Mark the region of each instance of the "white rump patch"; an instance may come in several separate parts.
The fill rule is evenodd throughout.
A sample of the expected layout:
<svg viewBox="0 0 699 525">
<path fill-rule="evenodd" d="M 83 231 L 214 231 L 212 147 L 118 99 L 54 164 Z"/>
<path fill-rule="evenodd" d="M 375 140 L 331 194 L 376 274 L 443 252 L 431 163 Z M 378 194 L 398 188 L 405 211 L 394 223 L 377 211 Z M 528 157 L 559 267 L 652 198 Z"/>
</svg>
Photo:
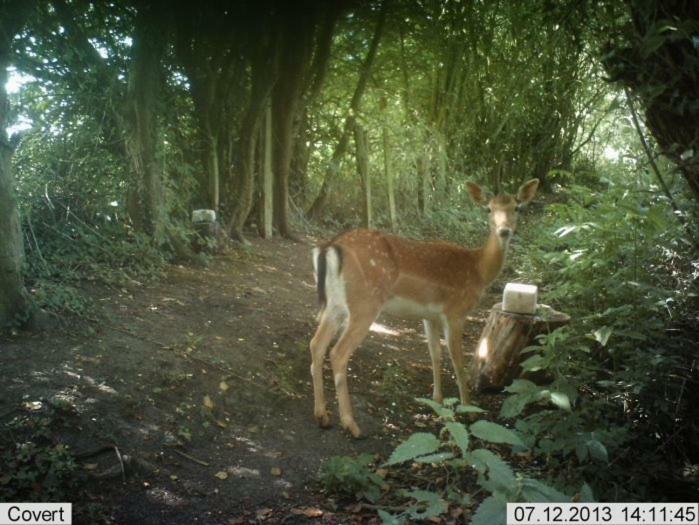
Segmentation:
<svg viewBox="0 0 699 525">
<path fill-rule="evenodd" d="M 349 311 L 348 310 L 345 287 L 345 282 L 340 273 L 340 257 L 337 252 L 337 249 L 331 246 L 326 252 L 326 291 L 327 303 L 326 308 L 329 314 L 336 318 L 341 320 L 347 317 Z"/>
</svg>

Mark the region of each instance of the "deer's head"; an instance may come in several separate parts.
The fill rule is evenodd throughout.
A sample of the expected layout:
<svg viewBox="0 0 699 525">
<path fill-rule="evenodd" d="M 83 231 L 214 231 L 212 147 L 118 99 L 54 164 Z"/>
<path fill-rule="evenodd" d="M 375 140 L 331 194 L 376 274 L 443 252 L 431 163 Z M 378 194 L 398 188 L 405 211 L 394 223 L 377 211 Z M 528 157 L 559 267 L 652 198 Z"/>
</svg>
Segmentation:
<svg viewBox="0 0 699 525">
<path fill-rule="evenodd" d="M 477 204 L 486 207 L 489 211 L 489 219 L 491 234 L 495 234 L 503 246 L 507 245 L 515 231 L 519 212 L 534 198 L 539 184 L 539 179 L 531 179 L 520 187 L 516 196 L 504 194 L 489 198 L 482 187 L 472 182 L 466 182 L 468 190 L 473 201 Z"/>
</svg>

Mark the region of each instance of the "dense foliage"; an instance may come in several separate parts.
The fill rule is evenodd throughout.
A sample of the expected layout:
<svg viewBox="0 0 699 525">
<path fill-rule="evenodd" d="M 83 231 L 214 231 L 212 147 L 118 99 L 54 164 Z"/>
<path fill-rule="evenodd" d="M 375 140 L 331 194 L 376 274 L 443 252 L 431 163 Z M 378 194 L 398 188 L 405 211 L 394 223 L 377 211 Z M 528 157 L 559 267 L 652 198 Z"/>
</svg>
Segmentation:
<svg viewBox="0 0 699 525">
<path fill-rule="evenodd" d="M 446 513 L 450 506 L 474 506 L 474 523 L 495 523 L 504 501 L 577 498 L 613 500 L 691 500 L 694 480 L 681 473 L 699 462 L 692 441 L 698 430 L 696 357 L 699 262 L 697 251 L 697 194 L 699 19 L 696 2 L 487 1 L 207 2 L 174 8 L 165 2 L 64 0 L 38 1 L 3 2 L 0 12 L 0 222 L 0 291 L 15 289 L 0 299 L 0 323 L 14 327 L 39 307 L 57 315 L 90 316 L 92 306 L 81 291 L 93 281 L 112 285 L 155 278 L 169 262 L 206 263 L 191 247 L 223 248 L 232 240 L 246 244 L 246 236 L 278 234 L 293 239 L 297 230 L 338 230 L 363 224 L 426 238 L 441 237 L 474 245 L 481 236 L 482 212 L 466 204 L 466 179 L 509 192 L 531 176 L 541 180 L 544 196 L 526 215 L 507 275 L 539 284 L 543 301 L 573 316 L 575 323 L 538 340 L 523 368 L 547 371 L 554 381 L 544 387 L 520 379 L 510 386 L 496 425 L 484 419 L 467 424 L 463 414 L 477 408 L 421 401 L 435 410 L 435 431 L 411 434 L 381 468 L 393 470 L 406 463 L 448 471 L 451 481 L 438 490 L 399 481 L 400 469 L 390 482 L 407 490 L 398 494 L 374 470 L 374 457 L 336 458 L 322 467 L 321 482 L 337 496 L 380 502 L 383 497 L 412 501 L 404 513 L 381 513 L 385 523 L 428 518 Z M 31 476 L 66 477 L 74 467 L 62 450 L 26 447 L 13 460 L 13 474 L 31 486 Z M 224 234 L 202 243 L 188 218 L 195 208 L 215 209 Z M 471 501 L 462 486 L 475 481 L 483 492 Z M 533 461 L 511 465 L 526 450 Z M 39 474 L 24 472 L 32 461 L 40 465 Z"/>
</svg>

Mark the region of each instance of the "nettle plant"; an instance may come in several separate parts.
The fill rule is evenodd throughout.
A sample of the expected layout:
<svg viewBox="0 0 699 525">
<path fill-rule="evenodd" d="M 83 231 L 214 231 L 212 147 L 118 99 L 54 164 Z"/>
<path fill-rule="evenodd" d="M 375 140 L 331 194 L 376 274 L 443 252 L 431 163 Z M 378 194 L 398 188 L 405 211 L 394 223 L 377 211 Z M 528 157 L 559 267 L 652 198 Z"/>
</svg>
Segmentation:
<svg viewBox="0 0 699 525">
<path fill-rule="evenodd" d="M 430 399 L 418 398 L 418 402 L 429 407 L 433 410 L 442 426 L 438 436 L 430 432 L 415 432 L 394 450 L 384 467 L 391 467 L 405 463 L 430 464 L 445 468 L 456 475 L 451 478 L 458 480 L 459 474 L 469 471 L 475 475 L 477 484 L 488 496 L 482 500 L 472 516 L 472 525 L 497 525 L 506 521 L 506 502 L 569 502 L 572 498 L 548 484 L 515 472 L 500 454 L 485 447 L 487 443 L 512 447 L 512 452 L 526 452 L 530 448 L 519 432 L 493 422 L 481 419 L 468 425 L 457 420 L 458 415 L 484 413 L 482 409 L 469 405 L 460 405 L 457 398 L 446 399 L 442 405 Z M 447 512 L 450 503 L 461 506 L 472 505 L 471 497 L 461 491 L 457 483 L 452 483 L 442 492 L 423 490 L 403 491 L 402 495 L 413 501 L 404 512 L 394 515 L 380 509 L 379 514 L 385 524 L 398 524 L 435 517 Z M 592 490 L 584 483 L 578 494 L 578 498 L 584 501 L 593 501 Z"/>
</svg>

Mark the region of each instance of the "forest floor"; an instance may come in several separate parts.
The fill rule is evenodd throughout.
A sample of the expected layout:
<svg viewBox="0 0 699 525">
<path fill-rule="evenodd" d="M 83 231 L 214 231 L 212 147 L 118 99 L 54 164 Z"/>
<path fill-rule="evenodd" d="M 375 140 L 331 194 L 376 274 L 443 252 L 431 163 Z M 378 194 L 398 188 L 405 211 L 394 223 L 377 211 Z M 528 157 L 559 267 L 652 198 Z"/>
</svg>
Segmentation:
<svg viewBox="0 0 699 525">
<path fill-rule="evenodd" d="M 88 291 L 95 305 L 91 320 L 63 319 L 58 327 L 36 334 L 21 334 L 0 341 L 3 380 L 0 385 L 0 423 L 4 428 L 17 415 L 35 413 L 49 417 L 52 439 L 67 443 L 79 459 L 79 468 L 90 478 L 89 489 L 72 501 L 82 516 L 88 503 L 94 503 L 116 523 L 302 523 L 322 514 L 325 523 L 345 522 L 343 505 L 325 497 L 317 480 L 318 467 L 328 457 L 368 452 L 386 458 L 401 437 L 420 426 L 420 409 L 413 397 L 429 397 L 432 388 L 429 356 L 419 322 L 407 323 L 382 318 L 350 362 L 349 382 L 358 422 L 369 437 L 356 441 L 338 427 L 336 406 L 331 405 L 336 425 L 327 431 L 317 427 L 313 419 L 308 344 L 315 328 L 316 296 L 310 257 L 311 238 L 300 244 L 276 239 L 256 242 L 249 248 L 213 258 L 208 268 L 171 267 L 163 278 L 145 285 L 135 282 L 124 288 L 91 287 Z M 485 309 L 497 301 L 488 295 L 466 328 L 465 347 L 471 353 L 481 328 Z M 455 383 L 445 378 L 445 396 L 456 396 Z M 335 396 L 326 365 L 326 391 L 330 400 Z M 449 359 L 445 359 L 444 374 L 451 376 Z"/>
</svg>

